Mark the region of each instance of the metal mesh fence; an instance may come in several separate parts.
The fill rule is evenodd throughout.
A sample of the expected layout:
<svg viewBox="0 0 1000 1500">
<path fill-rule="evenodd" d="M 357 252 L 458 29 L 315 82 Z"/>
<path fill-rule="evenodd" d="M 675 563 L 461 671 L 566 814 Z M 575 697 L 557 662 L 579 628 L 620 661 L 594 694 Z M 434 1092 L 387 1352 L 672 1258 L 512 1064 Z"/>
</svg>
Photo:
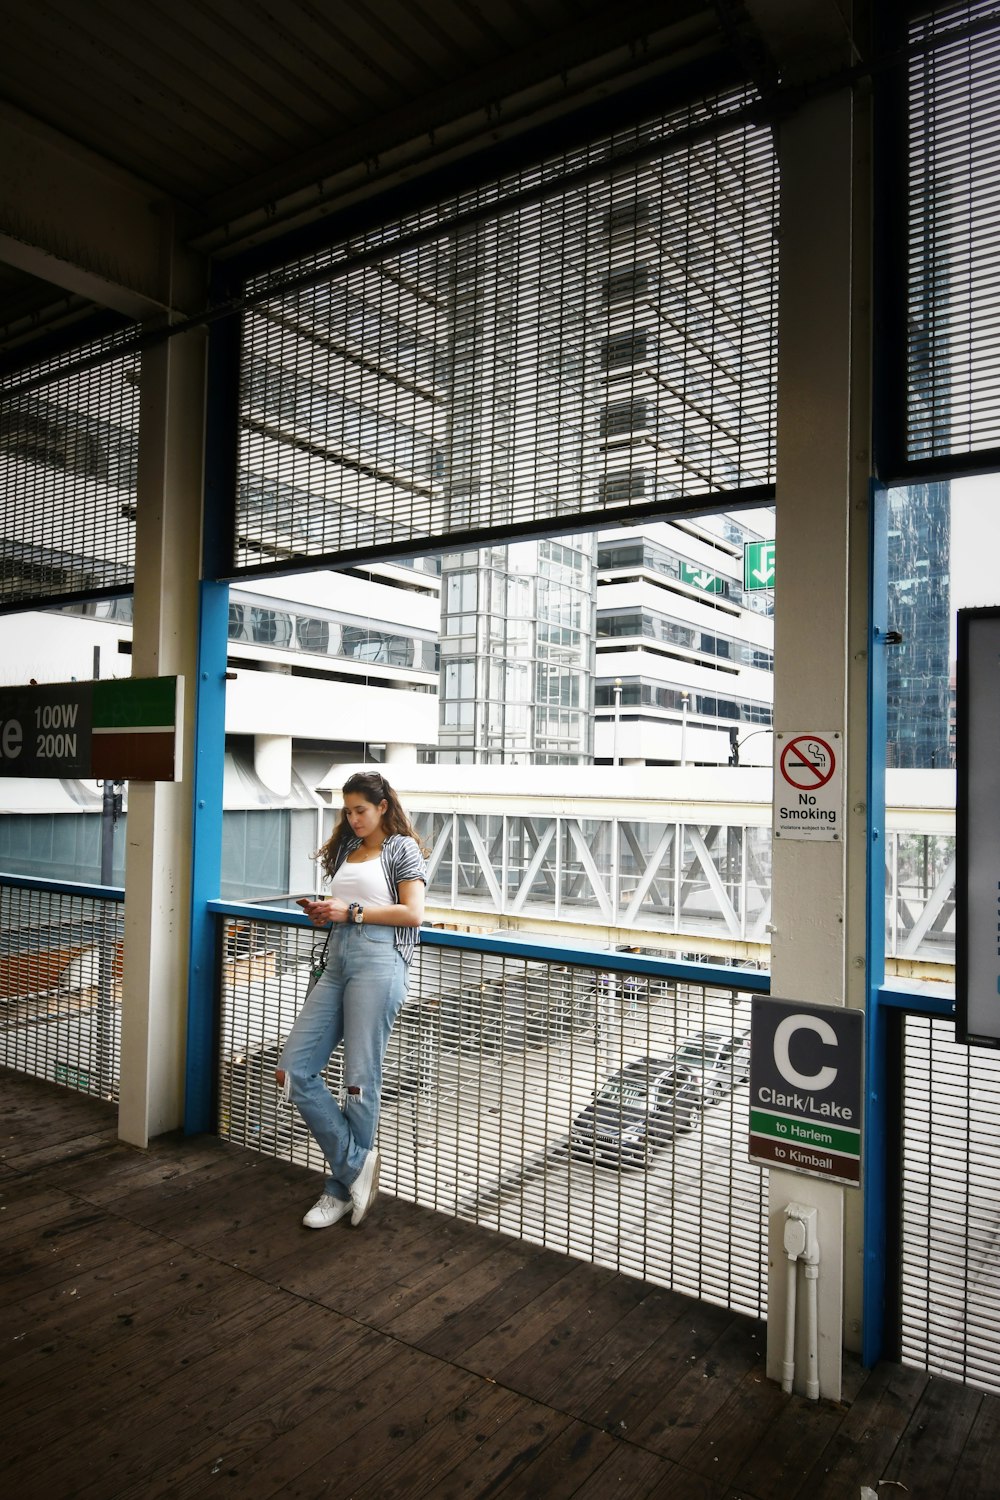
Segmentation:
<svg viewBox="0 0 1000 1500">
<path fill-rule="evenodd" d="M 1000 1212 L 996 1191 L 1000 1154 L 996 1125 L 1000 1104 L 1000 1054 L 955 1043 L 953 1023 L 908 1015 L 904 1024 L 904 1080 L 901 1308 L 902 1356 L 906 1363 L 1000 1393 Z"/>
<path fill-rule="evenodd" d="M 920 47 L 909 66 L 909 170 L 907 346 L 909 396 L 907 407 L 907 456 L 916 460 L 1000 448 L 998 322 L 996 287 L 1000 271 L 1000 230 L 996 208 L 1000 182 L 1000 35 L 996 0 L 946 0 L 922 5 L 910 23 L 911 40 Z"/>
<path fill-rule="evenodd" d="M 98 1097 L 117 1101 L 119 1084 L 120 998 L 124 910 L 119 900 L 0 883 L 0 1060 L 5 1066 Z"/>
<path fill-rule="evenodd" d="M 139 407 L 137 353 L 110 354 L 126 335 L 120 333 L 0 379 L 0 606 L 109 592 L 132 585 L 134 569 L 134 526 L 137 479 Z M 107 355 L 89 366 L 85 361 Z"/>
<path fill-rule="evenodd" d="M 746 1161 L 749 995 L 729 989 L 445 946 L 424 942 L 412 966 L 409 994 L 389 1044 L 379 1134 L 383 1189 L 421 1204 L 759 1317 L 766 1299 L 763 1173 Z M 280 1108 L 273 1075 L 282 1043 L 304 998 L 316 934 L 292 925 L 226 920 L 221 1053 L 221 1133 L 236 1143 L 322 1170 L 322 1157 L 293 1107 Z M 325 1075 L 333 1091 L 342 1085 L 339 1049 Z"/>
<path fill-rule="evenodd" d="M 767 487 L 773 482 L 776 173 L 770 130 L 738 118 L 747 96 L 735 93 L 647 123 L 339 244 L 251 283 L 244 325 L 237 569 L 259 568 L 298 558 L 335 559 L 420 548 L 442 538 L 481 537 L 500 531 L 665 507 L 686 497 Z"/>
</svg>

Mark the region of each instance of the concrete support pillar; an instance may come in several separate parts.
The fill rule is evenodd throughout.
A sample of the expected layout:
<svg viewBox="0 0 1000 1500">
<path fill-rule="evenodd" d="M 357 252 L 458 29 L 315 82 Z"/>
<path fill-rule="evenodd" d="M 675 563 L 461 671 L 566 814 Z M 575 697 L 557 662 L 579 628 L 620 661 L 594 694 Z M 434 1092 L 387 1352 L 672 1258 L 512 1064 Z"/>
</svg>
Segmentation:
<svg viewBox="0 0 1000 1500">
<path fill-rule="evenodd" d="M 192 856 L 194 718 L 202 523 L 205 337 L 198 332 L 168 341 L 142 357 L 140 444 L 136 532 L 135 605 L 132 668 L 135 676 L 178 675 L 185 678 L 180 779 L 173 783 L 132 782 L 129 786 L 119 1126 L 120 1137 L 140 1146 L 183 1122 L 185 1041 Z M 188 280 L 197 282 L 199 267 L 186 267 Z"/>
<path fill-rule="evenodd" d="M 278 796 L 287 797 L 291 791 L 292 777 L 292 736 L 273 734 L 255 734 L 254 739 L 254 769 L 261 783 Z"/>
<path fill-rule="evenodd" d="M 316 807 L 312 816 L 306 817 L 294 814 L 291 819 L 289 835 L 289 892 L 296 894 L 316 893 L 321 887 L 321 874 L 314 857 L 324 840 L 323 808 Z"/>
<path fill-rule="evenodd" d="M 385 763 L 395 765 L 411 765 L 417 763 L 417 748 L 415 744 L 401 743 L 387 743 L 385 749 Z"/>
<path fill-rule="evenodd" d="M 780 573 L 775 639 L 776 680 L 775 729 L 786 733 L 840 731 L 846 756 L 844 837 L 836 842 L 774 840 L 773 885 L 772 995 L 812 1003 L 863 1006 L 865 1002 L 865 920 L 868 582 L 869 380 L 869 154 L 866 101 L 846 89 L 807 103 L 781 123 L 778 140 L 781 175 L 781 275 L 779 297 L 777 542 Z M 820 1241 L 819 1380 L 821 1396 L 840 1399 L 843 1345 L 858 1347 L 862 1268 L 859 1241 L 860 1191 L 772 1169 L 769 1186 L 768 1375 L 780 1380 L 788 1264 L 783 1254 L 784 1207 L 790 1200 L 816 1206 Z M 797 1372 L 805 1370 L 805 1347 L 797 1347 Z"/>
</svg>

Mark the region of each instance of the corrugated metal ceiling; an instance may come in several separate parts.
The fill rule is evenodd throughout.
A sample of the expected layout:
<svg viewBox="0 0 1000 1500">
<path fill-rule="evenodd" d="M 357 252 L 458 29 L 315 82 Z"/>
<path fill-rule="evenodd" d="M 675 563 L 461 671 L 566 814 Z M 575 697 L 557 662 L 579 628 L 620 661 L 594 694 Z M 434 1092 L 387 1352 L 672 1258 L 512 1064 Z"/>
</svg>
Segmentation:
<svg viewBox="0 0 1000 1500">
<path fill-rule="evenodd" d="M 371 181 L 421 170 L 443 152 L 461 153 L 626 86 L 708 59 L 739 68 L 744 9 L 739 0 L 319 0 L 137 0 L 0 0 L 0 100 L 186 207 L 198 247 L 218 254 L 244 241 L 267 214 L 281 222 L 325 211 L 365 173 Z M 9 266 L 0 280 L 0 322 L 10 315 L 21 285 Z M 24 282 L 25 311 L 40 293 Z"/>
<path fill-rule="evenodd" d="M 0 0 L 0 94 L 27 113 L 198 211 L 203 222 L 211 222 L 219 211 L 246 210 L 249 185 L 263 179 L 299 186 L 306 155 L 314 173 L 321 155 L 343 162 L 346 144 L 360 161 L 381 145 L 445 123 L 463 110 L 496 108 L 503 97 L 549 78 L 566 91 L 568 70 L 630 43 L 640 63 L 652 33 L 687 30 L 702 47 L 718 47 L 721 37 L 711 6 L 691 0 L 636 4 L 591 0 L 286 0 L 278 7 L 236 0 Z"/>
</svg>

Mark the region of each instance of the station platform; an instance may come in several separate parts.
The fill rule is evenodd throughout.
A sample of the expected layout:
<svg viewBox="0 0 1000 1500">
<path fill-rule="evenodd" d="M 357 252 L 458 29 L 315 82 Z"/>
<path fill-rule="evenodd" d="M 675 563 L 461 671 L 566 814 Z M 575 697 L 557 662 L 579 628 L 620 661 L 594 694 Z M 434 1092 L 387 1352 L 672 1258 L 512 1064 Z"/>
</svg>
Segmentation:
<svg viewBox="0 0 1000 1500">
<path fill-rule="evenodd" d="M 867 1372 L 849 1363 L 840 1404 L 786 1395 L 764 1376 L 764 1327 L 748 1318 L 383 1195 L 362 1228 L 309 1232 L 299 1222 L 321 1187 L 316 1173 L 260 1157 L 211 1137 L 161 1137 L 145 1153 L 118 1142 L 113 1107 L 6 1070 L 0 1072 L 0 1372 L 5 1432 L 0 1471 L 6 1492 L 30 1500 L 150 1500 L 154 1497 L 458 1497 L 667 1497 L 691 1500 L 856 1500 L 865 1484 L 881 1497 L 974 1500 L 998 1495 L 1000 1398 L 891 1363 Z"/>
</svg>

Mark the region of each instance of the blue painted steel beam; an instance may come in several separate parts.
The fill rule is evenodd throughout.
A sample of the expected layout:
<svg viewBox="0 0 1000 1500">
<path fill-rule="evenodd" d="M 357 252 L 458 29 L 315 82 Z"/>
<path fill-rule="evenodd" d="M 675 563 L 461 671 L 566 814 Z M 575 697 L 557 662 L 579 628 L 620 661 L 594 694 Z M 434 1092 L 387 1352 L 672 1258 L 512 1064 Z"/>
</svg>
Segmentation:
<svg viewBox="0 0 1000 1500">
<path fill-rule="evenodd" d="M 870 1369 L 882 1357 L 891 1310 L 887 1307 L 886 1284 L 887 1217 L 890 1174 L 888 1156 L 896 1131 L 888 1116 L 888 1015 L 879 1004 L 885 969 L 885 776 L 887 733 L 886 692 L 886 644 L 888 600 L 887 556 L 888 542 L 886 489 L 872 484 L 870 506 L 870 536 L 867 789 L 868 829 L 866 889 L 867 932 L 866 1087 L 864 1132 L 863 1207 L 862 1363 Z"/>
<path fill-rule="evenodd" d="M 217 1039 L 216 924 L 208 904 L 220 889 L 225 739 L 225 699 L 229 589 L 226 583 L 202 582 L 200 586 L 199 635 L 195 720 L 193 838 L 184 1128 L 189 1135 L 215 1130 L 216 1048 Z"/>
<path fill-rule="evenodd" d="M 246 920 L 264 920 L 270 923 L 293 925 L 310 925 L 302 910 L 285 907 L 269 906 L 265 903 L 250 903 L 216 898 L 207 900 L 207 906 L 211 916 L 230 916 Z"/>
</svg>

